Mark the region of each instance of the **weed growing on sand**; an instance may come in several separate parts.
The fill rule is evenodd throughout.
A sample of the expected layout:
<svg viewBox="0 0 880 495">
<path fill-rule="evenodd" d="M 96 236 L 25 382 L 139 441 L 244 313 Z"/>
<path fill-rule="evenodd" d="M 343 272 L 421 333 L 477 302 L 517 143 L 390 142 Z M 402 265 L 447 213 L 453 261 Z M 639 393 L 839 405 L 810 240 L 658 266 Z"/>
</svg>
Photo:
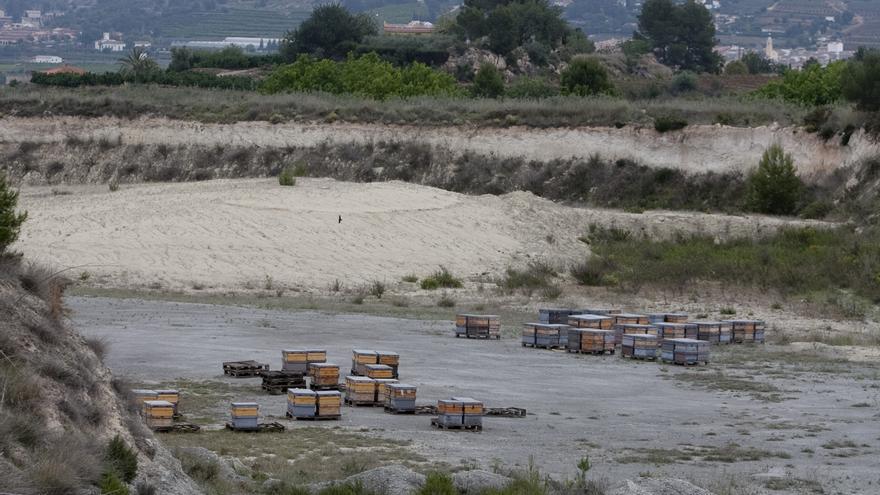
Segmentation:
<svg viewBox="0 0 880 495">
<path fill-rule="evenodd" d="M 106 454 L 106 459 L 109 466 L 119 478 L 127 483 L 131 483 L 136 477 L 138 468 L 137 454 L 130 448 L 118 434 L 108 444 Z"/>
<path fill-rule="evenodd" d="M 280 173 L 278 177 L 279 185 L 284 186 L 291 187 L 296 185 L 297 180 L 295 174 L 294 176 L 295 170 L 291 167 L 285 167 Z"/>
<path fill-rule="evenodd" d="M 499 281 L 498 285 L 505 291 L 512 292 L 516 290 L 520 290 L 524 293 L 530 295 L 534 290 L 541 289 L 546 289 L 552 286 L 553 281 L 558 275 L 556 269 L 547 263 L 537 261 L 529 264 L 523 269 L 516 269 L 510 266 L 506 271 L 504 277 Z"/>
<path fill-rule="evenodd" d="M 451 477 L 449 474 L 440 472 L 430 472 L 426 477 L 425 484 L 416 493 L 416 495 L 460 495 L 454 485 Z"/>
<path fill-rule="evenodd" d="M 383 281 L 374 280 L 369 284 L 368 291 L 370 295 L 376 298 L 380 300 L 386 291 L 386 287 Z"/>
<path fill-rule="evenodd" d="M 417 283 L 419 280 L 418 276 L 414 275 L 415 274 L 411 274 L 403 277 L 402 276 L 402 281 L 408 283 Z"/>
<path fill-rule="evenodd" d="M 435 290 L 439 288 L 445 288 L 450 289 L 461 288 L 463 285 L 462 281 L 451 274 L 447 268 L 442 266 L 431 275 L 422 279 L 420 286 L 423 290 Z"/>
<path fill-rule="evenodd" d="M 337 293 L 341 292 L 343 290 L 343 286 L 342 282 L 338 279 L 333 279 L 335 280 L 331 283 L 329 288 L 330 292 Z"/>
<path fill-rule="evenodd" d="M 450 308 L 455 307 L 456 303 L 455 299 L 448 295 L 449 294 L 444 293 L 438 301 L 436 306 L 441 307 Z"/>
</svg>

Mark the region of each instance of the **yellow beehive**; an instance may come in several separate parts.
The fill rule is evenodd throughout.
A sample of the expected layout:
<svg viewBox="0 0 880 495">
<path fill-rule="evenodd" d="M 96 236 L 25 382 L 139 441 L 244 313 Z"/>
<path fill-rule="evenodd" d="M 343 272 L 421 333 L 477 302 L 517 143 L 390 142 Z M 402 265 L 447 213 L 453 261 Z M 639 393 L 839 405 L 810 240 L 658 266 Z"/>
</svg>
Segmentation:
<svg viewBox="0 0 880 495">
<path fill-rule="evenodd" d="M 313 384 L 319 386 L 330 386 L 337 385 L 339 381 L 340 371 L 339 366 L 331 363 L 309 363 L 309 375 L 312 379 Z"/>
<path fill-rule="evenodd" d="M 255 403 L 233 403 L 231 407 L 231 414 L 233 418 L 238 418 L 242 417 L 244 418 L 257 417 L 259 413 L 259 405 Z"/>
<path fill-rule="evenodd" d="M 179 391 L 177 390 L 167 389 L 169 390 L 157 390 L 158 398 L 157 400 L 163 400 L 171 403 L 175 405 L 179 404 Z"/>
<path fill-rule="evenodd" d="M 321 363 L 326 362 L 326 358 L 327 354 L 326 350 L 311 349 L 306 351 L 306 359 L 308 363 Z"/>
<path fill-rule="evenodd" d="M 394 386 L 385 388 L 387 391 L 386 396 L 387 398 L 416 400 L 417 391 L 416 387 L 404 384 L 395 383 Z"/>
<path fill-rule="evenodd" d="M 463 414 L 468 415 L 483 415 L 483 406 L 482 402 L 476 400 L 471 398 L 463 397 L 453 397 L 452 400 L 458 402 L 462 404 L 462 410 Z"/>
<path fill-rule="evenodd" d="M 378 364 L 378 353 L 374 351 L 368 350 L 353 350 L 353 361 L 358 364 L 364 364 L 362 365 L 373 364 Z"/>
<path fill-rule="evenodd" d="M 132 392 L 137 400 L 142 403 L 149 400 L 154 401 L 159 400 L 159 396 L 157 391 L 153 390 L 143 389 L 133 389 Z"/>
<path fill-rule="evenodd" d="M 288 389 L 288 403 L 297 406 L 314 406 L 317 402 L 317 397 L 314 391 L 306 389 Z"/>
<path fill-rule="evenodd" d="M 399 363 L 399 354 L 394 352 L 380 351 L 379 350 L 377 364 L 382 364 L 390 366 L 397 366 Z"/>
<path fill-rule="evenodd" d="M 381 401 L 388 396 L 389 389 L 387 387 L 388 384 L 395 384 L 400 382 L 396 379 L 375 379 L 376 385 L 377 400 Z"/>
<path fill-rule="evenodd" d="M 317 393 L 317 414 L 319 417 L 334 416 L 341 416 L 341 406 L 342 402 L 341 395 L 338 391 L 323 391 Z"/>
<path fill-rule="evenodd" d="M 287 363 L 308 363 L 308 351 L 304 350 L 299 350 L 291 349 L 289 350 L 283 350 L 283 361 Z"/>
<path fill-rule="evenodd" d="M 389 366 L 380 364 L 373 364 L 369 365 L 366 365 L 366 376 L 370 378 L 377 379 L 392 379 L 394 376 L 393 368 Z"/>
<path fill-rule="evenodd" d="M 173 422 L 174 410 L 173 404 L 167 401 L 159 400 L 148 400 L 144 402 L 144 412 L 147 423 L 151 428 L 171 426 Z"/>
<path fill-rule="evenodd" d="M 454 400 L 438 400 L 438 410 L 439 414 L 464 414 L 464 403 Z"/>
<path fill-rule="evenodd" d="M 577 328 L 610 329 L 613 327 L 614 320 L 612 316 L 592 315 L 571 315 L 568 320 L 568 325 Z"/>
</svg>

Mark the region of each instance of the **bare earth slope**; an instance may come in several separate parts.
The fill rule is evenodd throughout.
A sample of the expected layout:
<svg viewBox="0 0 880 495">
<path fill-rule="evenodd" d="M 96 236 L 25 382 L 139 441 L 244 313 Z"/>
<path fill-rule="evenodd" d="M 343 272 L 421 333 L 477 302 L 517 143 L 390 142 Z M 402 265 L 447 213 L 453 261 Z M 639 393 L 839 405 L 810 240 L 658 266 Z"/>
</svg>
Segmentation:
<svg viewBox="0 0 880 495">
<path fill-rule="evenodd" d="M 518 127 L 500 128 L 427 128 L 358 124 L 272 124 L 264 122 L 246 122 L 234 124 L 207 124 L 156 119 L 123 120 L 110 118 L 83 119 L 70 117 L 36 118 L 0 118 L 0 142 L 60 142 L 68 138 L 121 140 L 124 144 L 213 145 L 255 146 L 259 147 L 314 146 L 327 141 L 334 143 L 406 140 L 414 140 L 466 152 L 541 160 L 586 158 L 596 153 L 607 159 L 631 159 L 648 166 L 676 168 L 692 172 L 746 170 L 756 166 L 763 152 L 772 144 L 779 143 L 792 154 L 802 175 L 809 176 L 853 163 L 878 153 L 878 146 L 860 133 L 854 135 L 847 146 L 841 146 L 833 139 L 826 142 L 817 136 L 795 128 L 769 127 L 742 128 L 717 126 L 690 126 L 682 131 L 660 134 L 652 129 L 629 127 L 615 128 L 534 129 Z"/>
<path fill-rule="evenodd" d="M 523 265 L 536 258 L 563 266 L 588 254 L 588 247 L 578 240 L 593 222 L 666 237 L 677 232 L 700 233 L 718 236 L 751 235 L 802 222 L 771 218 L 664 212 L 633 214 L 605 210 L 565 207 L 523 192 L 499 196 L 468 196 L 428 187 L 396 182 L 360 184 L 321 179 L 300 179 L 296 187 L 280 187 L 275 180 L 249 179 L 170 184 L 142 184 L 111 192 L 104 186 L 68 186 L 60 194 L 45 187 L 24 187 L 20 205 L 31 214 L 17 247 L 34 258 L 61 267 L 82 266 L 98 284 L 116 287 L 145 287 L 156 284 L 164 288 L 227 288 L 263 287 L 268 277 L 278 286 L 324 289 L 337 278 L 348 284 L 377 280 L 396 281 L 406 274 L 426 275 L 443 265 L 462 277 L 499 276 L 509 265 Z"/>
</svg>

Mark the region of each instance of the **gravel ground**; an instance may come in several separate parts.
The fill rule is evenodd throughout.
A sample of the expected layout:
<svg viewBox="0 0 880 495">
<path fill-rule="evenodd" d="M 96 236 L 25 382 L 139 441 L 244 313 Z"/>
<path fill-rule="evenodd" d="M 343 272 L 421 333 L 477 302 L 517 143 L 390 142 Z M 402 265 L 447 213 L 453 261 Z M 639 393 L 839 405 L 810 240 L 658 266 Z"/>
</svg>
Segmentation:
<svg viewBox="0 0 880 495">
<path fill-rule="evenodd" d="M 432 430 L 426 416 L 392 416 L 372 408 L 346 408 L 341 422 L 326 425 L 372 430 L 371 434 L 412 441 L 415 451 L 433 460 L 487 467 L 499 462 L 511 467 L 528 465 L 530 458 L 547 474 L 573 477 L 578 458 L 589 456 L 593 466 L 592 475 L 617 480 L 647 474 L 692 479 L 705 486 L 731 479 L 758 485 L 777 479 L 778 493 L 805 493 L 821 484 L 827 493 L 862 494 L 877 493 L 880 477 L 877 458 L 880 445 L 880 370 L 875 363 L 813 361 L 796 356 L 783 362 L 762 362 L 763 356 L 779 356 L 793 347 L 727 347 L 718 356 L 727 363 L 687 369 L 613 357 L 582 356 L 522 348 L 517 340 L 475 341 L 452 338 L 452 321 L 424 321 L 353 315 L 329 315 L 316 312 L 283 312 L 238 307 L 106 298 L 72 297 L 68 300 L 75 326 L 85 335 L 103 337 L 110 345 L 107 361 L 113 371 L 137 381 L 218 380 L 242 386 L 241 400 L 258 400 L 267 414 L 282 414 L 286 398 L 259 394 L 258 379 L 224 379 L 220 363 L 227 360 L 257 359 L 279 367 L 281 348 L 326 347 L 329 359 L 347 369 L 352 347 L 391 350 L 401 353 L 401 380 L 417 386 L 421 404 L 452 396 L 470 396 L 484 400 L 488 407 L 515 406 L 528 408 L 527 419 L 486 419 L 482 434 Z M 774 401 L 748 391 L 706 389 L 687 378 L 715 372 L 780 390 Z M 731 462 L 719 453 L 734 443 L 740 452 L 753 448 L 773 455 L 751 453 L 754 460 Z M 739 363 L 738 355 L 751 357 Z"/>
</svg>

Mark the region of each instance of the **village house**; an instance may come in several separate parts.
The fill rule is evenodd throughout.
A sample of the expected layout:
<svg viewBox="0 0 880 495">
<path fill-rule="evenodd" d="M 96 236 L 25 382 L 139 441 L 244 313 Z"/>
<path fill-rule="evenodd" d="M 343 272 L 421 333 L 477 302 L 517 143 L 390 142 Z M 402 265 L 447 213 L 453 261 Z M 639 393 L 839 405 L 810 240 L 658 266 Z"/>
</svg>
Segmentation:
<svg viewBox="0 0 880 495">
<path fill-rule="evenodd" d="M 124 51 L 126 45 L 124 41 L 116 40 L 111 38 L 111 33 L 105 32 L 103 35 L 102 39 L 95 41 L 94 48 L 95 46 L 95 50 L 102 51 L 120 52 Z"/>
</svg>

